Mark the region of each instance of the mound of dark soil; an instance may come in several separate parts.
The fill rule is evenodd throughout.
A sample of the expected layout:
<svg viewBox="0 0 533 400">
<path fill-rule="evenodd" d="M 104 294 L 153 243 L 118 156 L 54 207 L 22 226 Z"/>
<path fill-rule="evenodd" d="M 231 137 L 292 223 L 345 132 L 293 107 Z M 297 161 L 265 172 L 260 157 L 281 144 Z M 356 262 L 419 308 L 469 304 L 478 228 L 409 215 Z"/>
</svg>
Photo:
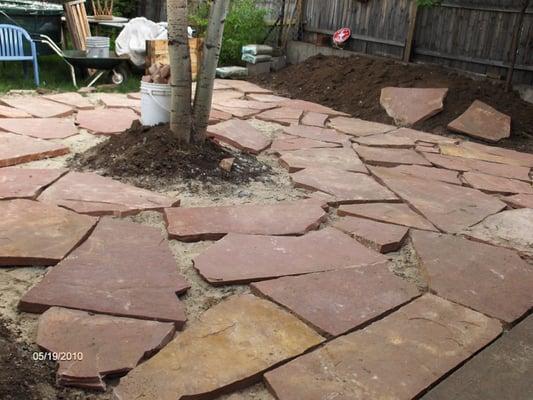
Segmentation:
<svg viewBox="0 0 533 400">
<path fill-rule="evenodd" d="M 357 118 L 384 123 L 392 123 L 392 119 L 386 113 L 379 103 L 381 89 L 388 86 L 407 87 L 446 87 L 450 89 L 443 112 L 414 126 L 418 129 L 439 134 L 447 134 L 446 129 L 447 124 L 459 116 L 477 99 L 512 117 L 513 125 L 512 137 L 498 144 L 521 151 L 533 152 L 533 105 L 522 100 L 516 92 L 506 93 L 502 82 L 483 79 L 476 80 L 447 69 L 431 65 L 397 63 L 394 60 L 356 56 L 346 58 L 334 57 L 327 57 L 319 55 L 309 59 L 303 63 L 290 66 L 276 73 L 259 76 L 251 79 L 260 85 L 270 87 L 280 95 L 316 102 L 350 114 Z"/>
<path fill-rule="evenodd" d="M 74 156 L 69 162 L 71 167 L 80 170 L 96 170 L 105 175 L 120 178 L 127 178 L 139 186 L 155 189 L 165 188 L 170 185 L 193 181 L 204 183 L 221 183 L 225 182 L 237 184 L 267 179 L 271 172 L 271 168 L 253 156 L 239 153 L 223 148 L 209 141 L 202 145 L 183 145 L 169 133 L 169 125 L 161 125 L 150 128 L 136 124 L 129 130 L 119 135 L 113 137 L 81 154 Z M 232 169 L 229 173 L 218 166 L 222 160 L 227 158 L 236 158 Z"/>
</svg>

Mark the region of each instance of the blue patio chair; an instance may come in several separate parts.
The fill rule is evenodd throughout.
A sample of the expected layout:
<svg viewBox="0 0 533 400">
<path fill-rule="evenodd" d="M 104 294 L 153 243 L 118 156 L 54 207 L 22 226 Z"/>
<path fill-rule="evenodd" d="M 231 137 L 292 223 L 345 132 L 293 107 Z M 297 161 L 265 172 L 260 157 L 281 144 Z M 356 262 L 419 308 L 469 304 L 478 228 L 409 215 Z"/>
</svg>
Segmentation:
<svg viewBox="0 0 533 400">
<path fill-rule="evenodd" d="M 33 65 L 35 83 L 38 87 L 40 83 L 39 76 L 39 71 L 36 46 L 34 42 L 27 31 L 17 26 L 4 24 L 0 24 L 0 61 L 32 61 Z M 31 55 L 26 55 L 27 46 L 25 46 L 25 39 L 29 44 L 29 50 L 31 51 Z"/>
</svg>

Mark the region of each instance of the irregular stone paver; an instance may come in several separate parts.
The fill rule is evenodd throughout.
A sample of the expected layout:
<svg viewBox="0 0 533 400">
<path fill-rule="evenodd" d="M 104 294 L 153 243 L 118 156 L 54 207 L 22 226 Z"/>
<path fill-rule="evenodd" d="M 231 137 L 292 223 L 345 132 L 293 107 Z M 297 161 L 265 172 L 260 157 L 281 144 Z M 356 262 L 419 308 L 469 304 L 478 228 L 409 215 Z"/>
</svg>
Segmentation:
<svg viewBox="0 0 533 400">
<path fill-rule="evenodd" d="M 530 374 L 533 369 L 533 317 L 530 316 L 477 355 L 458 370 L 424 396 L 421 400 L 501 400 L 505 399 L 522 400 L 529 400 L 533 391 L 533 381 Z"/>
<path fill-rule="evenodd" d="M 496 245 L 513 249 L 533 259 L 533 209 L 527 208 L 505 211 L 489 217 L 477 225 L 463 232 L 469 236 L 478 240 Z"/>
<path fill-rule="evenodd" d="M 512 166 L 524 166 L 531 167 L 533 164 L 529 162 L 529 160 L 517 158 L 510 156 L 486 152 L 484 148 L 474 147 L 468 146 L 467 142 L 464 142 L 459 145 L 455 145 L 443 144 L 439 145 L 440 151 L 442 155 L 484 161 L 495 163 L 506 164 Z"/>
<path fill-rule="evenodd" d="M 267 384 L 279 400 L 304 399 L 308 400 L 341 399 L 380 399 L 411 400 L 430 386 L 441 377 L 484 347 L 500 334 L 501 327 L 498 321 L 488 318 L 481 314 L 432 295 L 425 295 L 383 319 L 361 330 L 331 341 L 323 347 L 286 364 L 279 368 L 265 374 Z"/>
<path fill-rule="evenodd" d="M 36 96 L 12 96 L 7 97 L 1 97 L 0 102 L 6 105 L 20 110 L 30 114 L 38 118 L 62 117 L 70 115 L 76 112 L 74 108 L 48 100 L 42 97 Z"/>
<path fill-rule="evenodd" d="M 245 283 L 284 276 L 295 275 L 332 270 L 344 269 L 351 267 L 376 264 L 387 260 L 384 256 L 372 250 L 366 248 L 355 240 L 336 229 L 326 228 L 327 229 L 309 233 L 301 237 L 260 236 L 254 235 L 229 234 L 202 253 L 194 259 L 194 266 L 207 281 L 214 285 Z"/>
<path fill-rule="evenodd" d="M 396 124 L 402 126 L 411 126 L 419 122 L 422 122 L 439 113 L 444 109 L 444 100 L 448 92 L 448 88 L 412 88 L 386 87 L 381 90 L 380 103 L 390 117 L 394 119 Z"/>
<path fill-rule="evenodd" d="M 30 118 L 33 116 L 32 115 L 24 111 L 14 108 L 2 105 L 0 105 L 0 117 L 3 118 Z"/>
<path fill-rule="evenodd" d="M 329 115 L 315 112 L 307 112 L 303 117 L 301 121 L 301 125 L 320 127 L 325 127 L 327 121 L 329 117 Z"/>
<path fill-rule="evenodd" d="M 270 94 L 261 94 L 251 93 L 246 96 L 246 97 L 251 100 L 269 103 L 276 103 L 288 100 L 286 98 Z"/>
<path fill-rule="evenodd" d="M 128 93 L 127 96 L 128 98 L 137 100 L 141 100 L 142 96 L 143 95 L 139 92 L 135 92 L 133 93 Z"/>
<path fill-rule="evenodd" d="M 340 144 L 326 142 L 310 139 L 299 137 L 292 137 L 288 135 L 283 137 L 275 139 L 270 147 L 269 151 L 275 154 L 279 155 L 284 152 L 298 150 L 321 148 L 335 148 L 340 147 Z"/>
<path fill-rule="evenodd" d="M 396 135 L 391 135 L 386 133 L 384 134 L 378 134 L 370 136 L 360 137 L 354 138 L 353 141 L 361 145 L 372 147 L 399 148 L 409 149 L 415 147 L 415 142 L 413 139 Z"/>
<path fill-rule="evenodd" d="M 252 295 L 242 295 L 229 298 L 208 310 L 202 316 L 155 356 L 132 371 L 120 383 L 114 392 L 117 399 L 172 400 L 188 398 L 192 399 L 213 398 L 221 392 L 237 389 L 259 380 L 263 372 L 285 360 L 290 359 L 321 343 L 324 339 L 296 318 L 269 301 L 260 299 Z"/>
<path fill-rule="evenodd" d="M 336 130 L 350 135 L 359 137 L 390 132 L 398 128 L 394 127 L 396 126 L 382 124 L 363 120 L 355 118 L 343 117 L 331 118 L 329 125 Z"/>
<path fill-rule="evenodd" d="M 359 145 L 354 145 L 354 149 L 357 153 L 367 164 L 383 166 L 392 166 L 404 164 L 409 165 L 420 165 L 431 166 L 431 163 L 429 162 L 422 156 L 415 151 L 411 149 L 383 148 L 361 146 Z"/>
<path fill-rule="evenodd" d="M 311 112 L 325 114 L 331 116 L 349 116 L 349 114 L 334 110 L 334 109 L 315 103 L 307 101 L 295 99 L 285 99 L 285 101 L 281 102 L 279 106 L 290 108 L 297 109 L 301 110 L 305 112 Z"/>
<path fill-rule="evenodd" d="M 225 121 L 232 119 L 232 115 L 228 113 L 214 109 L 211 109 L 210 115 L 209 118 L 209 123 L 210 125 L 219 123 Z"/>
<path fill-rule="evenodd" d="M 284 128 L 284 132 L 290 135 L 304 138 L 334 143 L 341 144 L 345 144 L 349 143 L 349 136 L 339 133 L 332 129 L 329 129 L 317 127 L 313 127 L 297 125 L 292 125 L 292 126 Z"/>
<path fill-rule="evenodd" d="M 434 293 L 453 302 L 458 303 L 495 318 L 511 323 L 526 313 L 533 305 L 533 269 L 513 251 L 465 239 L 461 237 L 418 231 L 413 231 L 410 236 L 430 288 Z"/>
<path fill-rule="evenodd" d="M 179 273 L 175 260 L 167 242 L 162 239 L 160 229 L 134 223 L 106 218 L 99 222 L 91 236 L 79 247 L 49 272 L 44 279 L 23 296 L 19 304 L 19 310 L 34 313 L 42 313 L 51 307 L 56 306 L 118 316 L 172 322 L 178 327 L 182 327 L 186 320 L 184 310 L 177 296 L 189 288 L 188 284 Z"/>
<path fill-rule="evenodd" d="M 252 290 L 285 307 L 312 326 L 323 335 L 332 336 L 338 336 L 380 317 L 383 314 L 406 303 L 419 295 L 418 288 L 390 272 L 387 265 L 378 265 L 335 271 L 324 272 L 294 277 L 287 277 L 251 284 Z"/>
<path fill-rule="evenodd" d="M 307 168 L 321 168 L 326 167 L 335 168 L 348 171 L 366 173 L 368 172 L 366 168 L 355 152 L 351 148 L 323 149 L 309 149 L 286 152 L 282 153 L 279 160 L 281 165 L 291 173 Z"/>
<path fill-rule="evenodd" d="M 318 202 L 302 200 L 303 201 L 283 202 L 271 205 L 260 205 L 252 204 L 214 207 L 178 208 L 169 208 L 165 210 L 165 216 L 169 238 L 185 241 L 212 240 L 217 240 L 229 233 L 235 233 L 259 235 L 302 235 L 310 230 L 317 229 L 322 221 L 326 218 L 326 214 Z"/>
<path fill-rule="evenodd" d="M 231 88 L 235 90 L 241 91 L 247 95 L 254 94 L 270 94 L 274 93 L 271 90 L 263 88 L 247 81 L 241 80 L 235 80 L 231 79 L 229 80 L 219 80 L 215 81 L 215 86 L 219 85 L 221 89 L 227 88 Z"/>
<path fill-rule="evenodd" d="M 72 119 L 60 118 L 11 118 L 9 119 L 0 119 L 0 130 L 2 130 L 21 135 L 42 139 L 62 139 L 78 134 L 78 129 Z"/>
<path fill-rule="evenodd" d="M 225 99 L 222 104 L 213 103 L 213 108 L 230 114 L 238 118 L 247 118 L 264 111 L 273 109 L 278 107 L 277 103 L 266 103 L 254 101 L 247 100 L 231 99 Z"/>
<path fill-rule="evenodd" d="M 443 136 L 433 134 L 408 128 L 401 128 L 389 133 L 393 135 L 412 139 L 413 140 L 418 143 L 437 144 L 454 144 L 459 142 L 459 140 Z"/>
<path fill-rule="evenodd" d="M 97 135 L 112 135 L 121 133 L 131 128 L 133 122 L 139 120 L 139 115 L 132 110 L 127 108 L 122 109 L 107 109 L 85 110 L 81 110 L 78 112 L 76 120 L 80 127 L 86 129 L 91 133 Z"/>
<path fill-rule="evenodd" d="M 242 99 L 244 95 L 242 92 L 234 90 L 215 90 L 213 93 L 213 97 L 212 101 L 214 105 L 223 105 L 227 101 L 238 99 Z"/>
<path fill-rule="evenodd" d="M 119 93 L 97 93 L 96 98 L 103 104 L 108 108 L 123 108 L 140 109 L 141 105 L 140 100 L 129 98 L 128 95 Z"/>
<path fill-rule="evenodd" d="M 57 372 L 57 383 L 61 385 L 75 386 L 84 388 L 106 390 L 106 385 L 103 378 L 108 375 L 124 374 L 135 367 L 145 356 L 152 354 L 160 349 L 172 340 L 175 331 L 174 324 L 126 318 L 122 318 L 90 314 L 85 312 L 53 307 L 40 316 L 37 337 L 37 344 L 47 351 L 55 353 L 78 355 L 84 355 L 82 360 L 59 360 L 59 368 Z"/>
<path fill-rule="evenodd" d="M 513 196 L 503 197 L 501 200 L 503 201 L 513 208 L 532 208 L 533 210 L 533 195 L 518 194 Z"/>
<path fill-rule="evenodd" d="M 352 236 L 364 245 L 373 249 L 381 253 L 387 253 L 399 250 L 402 246 L 407 236 L 409 229 L 406 227 L 378 222 L 368 219 L 353 217 L 344 217 L 334 223 L 334 227 Z"/>
<path fill-rule="evenodd" d="M 420 179 L 396 173 L 385 168 L 371 167 L 372 173 L 391 190 L 408 203 L 442 231 L 450 233 L 457 233 L 483 220 L 488 216 L 496 213 L 505 208 L 505 204 L 499 200 L 474 189 L 449 184 L 442 182 Z"/>
<path fill-rule="evenodd" d="M 451 170 L 466 172 L 472 171 L 475 172 L 480 172 L 491 175 L 520 180 L 527 181 L 531 180 L 529 176 L 530 168 L 526 167 L 511 165 L 499 164 L 497 163 L 464 158 L 434 154 L 425 154 L 424 156 L 433 164 L 439 167 Z"/>
<path fill-rule="evenodd" d="M 85 97 L 78 93 L 74 92 L 69 92 L 65 93 L 61 93 L 42 96 L 45 98 L 52 101 L 74 107 L 80 110 L 87 110 L 94 109 L 95 105 L 91 103 L 87 97 Z"/>
<path fill-rule="evenodd" d="M 291 175 L 292 182 L 296 188 L 302 188 L 313 191 L 319 191 L 330 195 L 334 197 L 337 204 L 361 203 L 376 202 L 399 202 L 399 198 L 387 188 L 379 184 L 372 178 L 367 175 L 359 173 L 354 173 L 326 167 L 320 168 L 307 168 Z"/>
<path fill-rule="evenodd" d="M 372 204 L 363 204 L 341 205 L 338 210 L 338 216 L 355 216 L 365 218 L 376 221 L 409 227 L 422 230 L 436 231 L 435 227 L 423 217 L 412 210 L 405 204 L 383 203 L 376 203 Z"/>
<path fill-rule="evenodd" d="M 417 144 L 415 147 L 415 150 L 419 152 L 426 153 L 430 153 L 439 154 L 440 152 L 438 148 L 432 145 Z"/>
<path fill-rule="evenodd" d="M 462 185 L 458 172 L 439 168 L 435 168 L 417 165 L 401 165 L 396 167 L 392 168 L 392 171 L 423 179 L 440 181 L 458 185 Z"/>
<path fill-rule="evenodd" d="M 533 187 L 530 182 L 526 182 L 475 172 L 467 172 L 462 175 L 469 186 L 487 192 L 491 193 L 514 194 L 522 193 L 525 194 L 533 194 Z"/>
<path fill-rule="evenodd" d="M 35 199 L 41 192 L 45 188 L 69 171 L 65 169 L 29 169 L 8 167 L 0 169 L 0 199 L 14 199 L 18 198 Z"/>
<path fill-rule="evenodd" d="M 0 243 L 0 266 L 7 266 L 38 265 L 47 266 L 56 264 L 86 237 L 97 220 L 91 217 L 83 216 L 61 208 L 29 200 L 19 199 L 18 200 L 0 201 L 0 230 L 1 234 Z"/>
<path fill-rule="evenodd" d="M 118 181 L 92 173 L 70 172 L 43 192 L 38 200 L 42 202 L 58 205 L 70 209 L 79 213 L 99 216 L 106 215 L 124 216 L 136 214 L 141 211 L 153 210 L 160 211 L 166 208 L 179 205 L 179 201 L 151 191 L 124 184 Z"/>
<path fill-rule="evenodd" d="M 258 154 L 269 146 L 272 141 L 261 132 L 255 128 L 248 122 L 236 119 L 232 119 L 218 124 L 209 126 L 208 129 L 208 135 L 222 142 L 226 143 L 239 149 L 254 154 Z"/>
<path fill-rule="evenodd" d="M 46 141 L 5 132 L 0 132 L 0 167 L 4 167 L 49 158 L 61 156 L 69 153 L 70 149 L 63 145 Z"/>
<path fill-rule="evenodd" d="M 269 110 L 255 116 L 257 119 L 269 122 L 272 122 L 287 126 L 294 125 L 298 125 L 303 114 L 302 110 L 284 107 L 280 107 L 275 109 Z"/>
<path fill-rule="evenodd" d="M 503 159 L 504 163 L 512 165 L 520 165 L 528 167 L 533 169 L 533 154 L 520 152 L 500 147 L 484 145 L 479 143 L 471 142 L 463 142 L 460 144 L 464 147 L 462 148 L 475 152 L 488 154 L 499 157 Z"/>
<path fill-rule="evenodd" d="M 497 142 L 505 138 L 511 137 L 511 119 L 509 116 L 499 112 L 485 103 L 476 100 L 468 109 L 465 113 L 455 120 L 448 124 L 448 129 L 457 132 L 492 142 Z"/>
</svg>

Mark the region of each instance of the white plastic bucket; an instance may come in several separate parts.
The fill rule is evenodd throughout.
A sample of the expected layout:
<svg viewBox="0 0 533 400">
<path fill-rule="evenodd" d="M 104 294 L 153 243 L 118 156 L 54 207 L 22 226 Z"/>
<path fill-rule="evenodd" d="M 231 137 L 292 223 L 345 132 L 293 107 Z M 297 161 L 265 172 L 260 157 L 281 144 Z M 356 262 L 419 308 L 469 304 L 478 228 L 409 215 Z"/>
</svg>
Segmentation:
<svg viewBox="0 0 533 400">
<path fill-rule="evenodd" d="M 87 57 L 92 58 L 108 58 L 110 53 L 110 37 L 88 37 L 86 40 L 86 45 Z"/>
<path fill-rule="evenodd" d="M 170 122 L 171 96 L 171 87 L 167 84 L 161 84 L 141 82 L 141 121 L 144 126 L 154 126 L 162 123 L 166 123 Z"/>
</svg>

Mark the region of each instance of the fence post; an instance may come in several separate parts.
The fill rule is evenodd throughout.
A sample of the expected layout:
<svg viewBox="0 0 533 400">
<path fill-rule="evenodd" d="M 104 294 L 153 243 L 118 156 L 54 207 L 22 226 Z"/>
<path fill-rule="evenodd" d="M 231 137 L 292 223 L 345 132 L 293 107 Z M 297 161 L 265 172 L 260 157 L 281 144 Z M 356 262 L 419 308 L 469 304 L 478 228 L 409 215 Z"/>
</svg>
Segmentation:
<svg viewBox="0 0 533 400">
<path fill-rule="evenodd" d="M 521 10 L 516 23 L 514 29 L 511 45 L 511 50 L 510 63 L 506 81 L 506 91 L 510 91 L 512 87 L 512 83 L 517 57 L 518 48 L 525 14 L 528 7 L 529 8 L 530 0 L 523 0 Z"/>
<path fill-rule="evenodd" d="M 414 40 L 416 29 L 417 18 L 418 12 L 418 6 L 416 0 L 411 0 L 409 15 L 408 31 L 407 31 L 405 47 L 404 46 L 403 62 L 410 62 L 413 49 Z"/>
</svg>

